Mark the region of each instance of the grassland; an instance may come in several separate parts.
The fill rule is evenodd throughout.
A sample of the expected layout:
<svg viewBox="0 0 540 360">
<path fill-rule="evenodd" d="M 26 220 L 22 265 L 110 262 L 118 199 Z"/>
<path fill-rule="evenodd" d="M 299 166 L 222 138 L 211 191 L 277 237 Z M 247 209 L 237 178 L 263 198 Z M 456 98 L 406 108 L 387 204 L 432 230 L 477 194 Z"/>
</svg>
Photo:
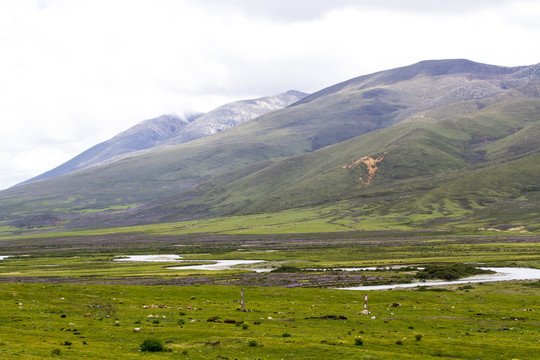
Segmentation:
<svg viewBox="0 0 540 360">
<path fill-rule="evenodd" d="M 12 359 L 213 359 L 530 359 L 539 353 L 539 281 L 527 281 L 370 292 L 369 316 L 361 315 L 364 293 L 337 288 L 414 281 L 418 274 L 410 266 L 457 263 L 470 265 L 540 267 L 539 102 L 537 84 L 526 85 L 491 97 L 430 109 L 438 103 L 449 104 L 446 89 L 462 83 L 463 76 L 416 78 L 426 64 L 356 79 L 334 86 L 290 107 L 215 136 L 127 158 L 114 163 L 3 191 L 0 203 L 0 255 L 12 256 L 0 262 L 0 358 Z M 178 254 L 189 260 L 234 259 L 266 260 L 265 265 L 282 271 L 258 273 L 239 268 L 217 271 L 169 268 L 183 263 L 119 263 L 114 257 L 134 254 Z M 168 351 L 156 353 L 139 352 L 139 345 L 148 338 L 163 341 Z M 402 269 L 342 271 L 327 268 L 381 266 L 401 265 Z M 239 310 L 240 287 L 246 288 L 247 312 Z M 377 157 L 377 169 L 359 160 Z M 469 62 L 451 61 L 444 66 L 471 66 Z M 427 68 L 439 75 L 439 66 Z"/>
<path fill-rule="evenodd" d="M 460 262 L 493 266 L 515 266 L 540 267 L 540 242 L 535 232 L 503 231 L 394 230 L 345 231 L 328 207 L 296 214 L 284 212 L 278 216 L 252 215 L 250 223 L 241 217 L 220 219 L 63 233 L 4 237 L 0 241 L 0 254 L 15 256 L 0 262 L 0 359 L 105 359 L 212 359 L 414 359 L 445 358 L 468 359 L 528 359 L 539 350 L 538 281 L 529 281 L 447 286 L 425 290 L 369 291 L 369 316 L 361 315 L 364 292 L 335 289 L 346 286 L 409 282 L 414 280 L 415 271 L 324 271 L 325 268 L 394 265 L 411 265 Z M 256 273 L 240 269 L 222 271 L 174 270 L 167 268 L 182 263 L 121 263 L 112 261 L 116 255 L 175 253 L 192 260 L 217 259 L 264 259 L 273 267 L 285 266 L 293 270 L 283 273 Z M 165 343 L 166 352 L 153 353 L 139 352 L 139 346 L 146 339 L 157 339 Z M 321 219 L 321 213 L 326 216 L 320 227 L 342 230 L 331 232 L 295 232 L 314 219 Z M 240 287 L 246 288 L 246 312 L 239 311 Z M 284 233 L 261 233 L 280 228 Z"/>
<path fill-rule="evenodd" d="M 369 316 L 357 315 L 363 308 L 363 292 L 315 289 L 246 288 L 246 313 L 239 310 L 240 288 L 231 286 L 190 286 L 186 287 L 164 286 L 119 286 L 24 284 L 4 284 L 0 291 L 3 306 L 0 310 L 0 356 L 7 359 L 46 359 L 50 358 L 83 359 L 212 359 L 412 359 L 445 358 L 468 359 L 532 359 L 539 350 L 538 283 L 471 285 L 465 288 L 451 287 L 441 291 L 373 291 L 369 293 Z M 139 345 L 147 338 L 163 341 L 169 351 L 157 353 L 139 352 Z"/>
</svg>

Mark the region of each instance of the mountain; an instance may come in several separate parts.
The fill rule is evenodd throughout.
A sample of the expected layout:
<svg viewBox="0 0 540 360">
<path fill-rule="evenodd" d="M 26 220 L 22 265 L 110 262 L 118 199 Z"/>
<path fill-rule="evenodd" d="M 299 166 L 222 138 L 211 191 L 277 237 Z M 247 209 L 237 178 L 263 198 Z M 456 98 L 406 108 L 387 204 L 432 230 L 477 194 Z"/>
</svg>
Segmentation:
<svg viewBox="0 0 540 360">
<path fill-rule="evenodd" d="M 536 165 L 540 151 L 538 121 L 540 90 L 540 66 L 501 67 L 462 60 L 434 60 L 363 76 L 340 83 L 307 96 L 285 108 L 270 112 L 230 129 L 173 146 L 174 135 L 148 151 L 57 177 L 19 186 L 0 192 L 1 223 L 23 227 L 52 224 L 68 227 L 99 227 L 162 222 L 235 214 L 248 214 L 294 208 L 347 203 L 352 213 L 339 215 L 358 222 L 358 217 L 397 214 L 403 219 L 433 217 L 442 223 L 466 213 L 487 220 L 489 211 L 504 208 L 519 209 L 517 199 L 525 199 L 535 208 L 540 169 Z M 181 131 L 203 118 L 201 117 L 183 127 Z"/>
<path fill-rule="evenodd" d="M 228 129 L 253 119 L 265 113 L 284 108 L 308 95 L 298 91 L 291 90 L 277 95 L 248 100 L 238 101 L 221 106 L 205 114 L 200 113 L 186 114 L 182 117 L 171 115 L 162 115 L 156 118 L 145 120 L 108 140 L 92 147 L 62 165 L 24 182 L 27 183 L 66 174 L 100 164 L 116 161 L 134 152 L 183 143 Z"/>
<path fill-rule="evenodd" d="M 264 168 L 236 178 L 228 174 L 211 179 L 212 187 L 207 181 L 198 185 L 205 203 L 210 205 L 214 212 L 225 214 L 245 214 L 324 204 L 350 199 L 367 203 L 377 203 L 378 208 L 403 213 L 427 213 L 450 207 L 452 202 L 456 207 L 472 208 L 484 204 L 494 204 L 500 199 L 518 198 L 527 192 L 540 190 L 540 167 L 537 163 L 540 155 L 540 105 L 540 82 L 513 90 L 508 96 L 456 104 L 415 115 L 396 125 L 356 137 L 311 153 L 279 160 Z M 523 94 L 537 93 L 535 99 Z"/>
<path fill-rule="evenodd" d="M 266 113 L 284 108 L 304 98 L 307 94 L 297 91 L 292 90 L 278 95 L 249 100 L 238 101 L 221 106 L 212 111 L 203 115 L 195 121 L 183 128 L 173 137 L 167 141 L 167 145 L 179 144 L 224 131 L 253 119 Z"/>
<path fill-rule="evenodd" d="M 23 182 L 27 183 L 67 174 L 79 170 L 98 164 L 118 156 L 140 150 L 151 148 L 161 141 L 169 138 L 202 114 L 192 114 L 182 118 L 172 115 L 163 115 L 152 119 L 146 120 L 136 125 L 108 140 L 94 146 L 61 165 L 40 175 Z"/>
</svg>

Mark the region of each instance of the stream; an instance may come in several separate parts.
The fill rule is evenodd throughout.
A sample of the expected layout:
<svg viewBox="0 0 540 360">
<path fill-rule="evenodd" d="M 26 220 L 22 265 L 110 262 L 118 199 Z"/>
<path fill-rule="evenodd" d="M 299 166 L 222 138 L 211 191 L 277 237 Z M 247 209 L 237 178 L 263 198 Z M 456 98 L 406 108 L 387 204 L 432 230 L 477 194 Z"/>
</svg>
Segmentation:
<svg viewBox="0 0 540 360">
<path fill-rule="evenodd" d="M 444 285 L 463 284 L 487 282 L 507 281 L 518 280 L 536 280 L 540 279 L 540 270 L 538 269 L 525 268 L 495 267 L 478 267 L 481 269 L 495 271 L 497 274 L 477 275 L 453 281 L 435 280 L 402 284 L 394 284 L 350 287 L 339 288 L 343 290 L 384 290 L 402 288 L 411 288 L 421 286 L 433 286 Z"/>
<path fill-rule="evenodd" d="M 540 280 L 540 270 L 528 268 L 496 267 L 481 267 L 479 269 L 496 271 L 496 274 L 478 275 L 452 281 L 436 280 L 421 281 L 412 283 L 363 286 L 339 288 L 345 290 L 384 290 L 400 288 L 411 288 L 421 286 L 431 286 L 474 283 L 520 280 Z M 184 270 L 230 270 L 239 265 L 246 265 L 265 262 L 265 260 L 183 260 L 182 256 L 174 255 L 134 255 L 115 259 L 115 261 L 132 261 L 165 262 L 195 262 L 208 261 L 212 264 L 205 264 L 169 267 L 169 269 Z M 380 269 L 375 267 L 366 267 L 364 268 L 349 268 L 327 269 L 325 270 L 357 271 L 368 270 L 375 270 Z M 267 272 L 273 270 L 268 268 L 240 268 L 243 270 L 249 270 L 257 272 Z"/>
</svg>

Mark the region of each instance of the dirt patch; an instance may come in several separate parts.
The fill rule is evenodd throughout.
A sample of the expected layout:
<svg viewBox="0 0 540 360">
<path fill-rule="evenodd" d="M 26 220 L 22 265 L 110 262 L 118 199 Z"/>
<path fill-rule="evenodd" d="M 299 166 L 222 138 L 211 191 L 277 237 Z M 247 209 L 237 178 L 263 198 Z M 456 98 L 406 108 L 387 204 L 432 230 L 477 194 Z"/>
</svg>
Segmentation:
<svg viewBox="0 0 540 360">
<path fill-rule="evenodd" d="M 367 170 L 367 175 L 365 179 L 361 176 L 358 178 L 361 182 L 360 188 L 364 187 L 372 183 L 375 174 L 379 168 L 378 165 L 384 158 L 384 155 L 388 153 L 386 152 L 375 159 L 374 157 L 365 156 L 350 163 L 342 167 L 344 169 L 350 169 L 361 168 L 365 167 Z"/>
<path fill-rule="evenodd" d="M 317 273 L 313 272 L 308 274 L 278 273 L 279 274 L 263 273 L 252 273 L 242 274 L 234 276 L 230 275 L 206 275 L 202 274 L 182 277 L 170 277 L 165 278 L 146 276 L 140 277 L 81 277 L 77 278 L 57 277 L 0 277 L 0 283 L 51 283 L 55 284 L 65 283 L 88 284 L 111 285 L 171 285 L 175 286 L 190 285 L 227 285 L 256 286 L 263 287 L 268 286 L 289 288 L 304 287 L 320 287 L 325 288 L 329 287 L 358 286 L 368 283 L 378 282 L 383 279 L 359 274 L 344 274 L 341 272 L 331 272 Z"/>
<path fill-rule="evenodd" d="M 476 319 L 460 317 L 448 316 L 430 316 L 428 317 L 423 317 L 420 319 L 433 319 L 431 320 L 438 319 L 454 320 L 469 321 L 473 321 Z"/>
<path fill-rule="evenodd" d="M 340 315 L 324 315 L 326 316 L 312 317 L 307 317 L 304 319 L 319 319 L 336 320 L 347 320 L 347 317 Z"/>
</svg>

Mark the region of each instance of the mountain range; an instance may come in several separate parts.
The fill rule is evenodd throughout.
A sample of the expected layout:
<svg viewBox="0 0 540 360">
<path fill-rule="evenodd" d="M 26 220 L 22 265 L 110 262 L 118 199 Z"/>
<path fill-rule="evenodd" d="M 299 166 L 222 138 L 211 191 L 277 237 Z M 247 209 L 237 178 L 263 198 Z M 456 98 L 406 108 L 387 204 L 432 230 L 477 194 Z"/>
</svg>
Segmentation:
<svg viewBox="0 0 540 360">
<path fill-rule="evenodd" d="M 201 113 L 185 114 L 181 117 L 174 115 L 162 115 L 156 118 L 146 120 L 117 135 L 111 139 L 92 147 L 65 163 L 25 182 L 26 183 L 58 176 L 107 162 L 115 161 L 132 153 L 143 150 L 179 144 L 225 130 L 253 119 L 267 112 L 281 109 L 301 99 L 308 94 L 296 91 L 289 91 L 278 95 L 249 100 L 238 101 L 221 106 L 205 114 Z"/>
<path fill-rule="evenodd" d="M 540 207 L 540 65 L 503 67 L 458 60 L 432 60 L 354 78 L 308 95 L 293 91 L 269 98 L 229 104 L 203 115 L 197 114 L 183 117 L 163 116 L 144 122 L 85 152 L 57 168 L 23 184 L 0 192 L 0 225 L 14 227 L 53 226 L 57 228 L 94 228 L 279 211 L 289 209 L 348 203 L 347 218 L 356 222 L 360 217 L 398 214 L 405 221 L 417 221 L 425 227 L 450 223 L 464 217 L 476 226 L 490 226 L 504 222 L 532 222 Z"/>
</svg>

